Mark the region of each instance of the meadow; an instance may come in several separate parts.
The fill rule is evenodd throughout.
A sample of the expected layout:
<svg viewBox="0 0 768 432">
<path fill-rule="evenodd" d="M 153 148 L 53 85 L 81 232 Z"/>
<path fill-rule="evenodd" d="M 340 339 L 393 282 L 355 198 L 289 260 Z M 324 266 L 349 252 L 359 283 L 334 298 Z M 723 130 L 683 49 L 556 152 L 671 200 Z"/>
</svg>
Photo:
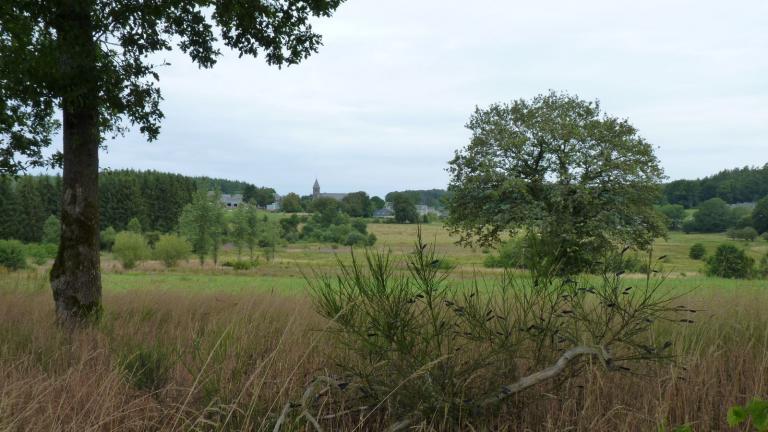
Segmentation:
<svg viewBox="0 0 768 432">
<path fill-rule="evenodd" d="M 313 271 L 335 272 L 337 259 L 349 262 L 349 248 L 299 243 L 279 249 L 275 259 L 244 272 L 191 261 L 169 271 L 156 262 L 146 262 L 127 272 L 106 253 L 103 258 L 104 317 L 97 326 L 73 335 L 60 330 L 53 321 L 53 306 L 47 282 L 47 265 L 18 272 L 0 274 L 0 431 L 89 430 L 159 431 L 272 430 L 284 404 L 298 400 L 314 376 L 335 374 L 339 367 L 330 360 L 338 348 L 330 344 L 324 331 L 330 325 L 314 313 L 304 277 L 312 277 Z M 683 294 L 686 306 L 699 310 L 692 325 L 664 324 L 655 329 L 659 337 L 672 339 L 675 364 L 653 364 L 625 373 L 606 372 L 596 365 L 557 392 L 530 392 L 528 403 L 500 410 L 487 427 L 493 430 L 522 431 L 657 431 L 689 423 L 695 431 L 728 430 L 725 418 L 728 407 L 768 392 L 768 280 L 733 281 L 702 276 L 702 262 L 687 258 L 689 245 L 701 241 L 711 252 L 717 244 L 733 242 L 719 234 L 691 235 L 675 233 L 655 244 L 654 256 L 668 255 L 661 263 L 666 287 Z M 483 267 L 484 250 L 459 247 L 439 224 L 424 225 L 424 235 L 455 268 L 449 283 L 462 284 L 476 276 L 493 281 L 500 271 Z M 413 245 L 416 226 L 371 223 L 368 230 L 378 236 L 377 248 L 389 248 L 396 254 L 407 253 Z M 324 421 L 325 430 L 377 430 L 393 422 L 384 409 L 360 423 L 347 417 Z M 768 242 L 738 243 L 756 257 L 768 251 Z M 307 423 L 289 423 L 284 430 L 314 430 Z M 228 247 L 221 261 L 237 258 L 235 252 Z M 439 423 L 421 425 L 424 430 L 440 429 Z"/>
</svg>

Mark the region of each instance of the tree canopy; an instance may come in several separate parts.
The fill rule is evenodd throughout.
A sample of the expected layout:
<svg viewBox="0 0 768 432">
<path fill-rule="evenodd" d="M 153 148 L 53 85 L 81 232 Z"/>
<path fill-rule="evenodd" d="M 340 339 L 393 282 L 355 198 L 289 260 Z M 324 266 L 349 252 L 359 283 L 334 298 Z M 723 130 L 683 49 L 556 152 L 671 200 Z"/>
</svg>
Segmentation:
<svg viewBox="0 0 768 432">
<path fill-rule="evenodd" d="M 31 166 L 63 165 L 61 210 L 62 232 L 58 254 L 51 271 L 51 283 L 59 322 L 72 324 L 98 314 L 101 309 L 101 291 L 99 241 L 98 153 L 106 138 L 124 133 L 130 125 L 136 125 L 149 140 L 157 139 L 163 114 L 160 108 L 159 70 L 165 63 L 153 63 L 152 54 L 171 50 L 175 45 L 202 68 L 210 68 L 216 63 L 222 46 L 233 50 L 241 56 L 263 56 L 269 65 L 284 66 L 296 64 L 315 52 L 321 44 L 321 36 L 312 30 L 311 20 L 330 16 L 343 0 L 176 0 L 153 2 L 138 0 L 19 0 L 0 2 L 0 163 L 0 174 L 16 173 Z M 43 150 L 51 145 L 53 135 L 61 125 L 62 150 L 49 157 Z"/>
<path fill-rule="evenodd" d="M 719 198 L 713 198 L 701 203 L 693 216 L 693 220 L 686 223 L 683 228 L 687 232 L 722 232 L 733 225 L 735 222 L 734 214 L 726 202 Z"/>
<path fill-rule="evenodd" d="M 652 147 L 628 121 L 603 114 L 598 101 L 589 102 L 569 94 L 550 92 L 528 100 L 520 99 L 507 104 L 494 104 L 486 108 L 477 108 L 466 126 L 473 134 L 468 147 L 457 151 L 449 166 L 449 227 L 464 243 L 495 244 L 504 233 L 521 231 L 552 242 L 562 260 L 577 261 L 567 264 L 580 268 L 586 260 L 619 244 L 644 248 L 665 231 L 662 220 L 653 207 L 659 196 L 659 187 L 663 174 Z"/>
</svg>

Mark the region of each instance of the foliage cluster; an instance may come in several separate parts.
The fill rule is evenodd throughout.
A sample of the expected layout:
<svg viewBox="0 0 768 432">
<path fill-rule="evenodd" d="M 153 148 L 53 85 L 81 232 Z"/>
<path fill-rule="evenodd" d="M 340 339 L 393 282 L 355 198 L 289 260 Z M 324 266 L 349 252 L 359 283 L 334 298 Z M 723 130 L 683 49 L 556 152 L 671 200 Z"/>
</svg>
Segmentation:
<svg viewBox="0 0 768 432">
<path fill-rule="evenodd" d="M 0 240 L 0 267 L 4 267 L 10 270 L 17 270 L 26 267 L 26 257 L 23 244 L 17 240 Z"/>
<path fill-rule="evenodd" d="M 707 261 L 707 275 L 725 278 L 742 279 L 746 279 L 754 276 L 755 272 L 755 260 L 747 255 L 743 250 L 733 245 L 727 244 L 721 244 Z"/>
<path fill-rule="evenodd" d="M 731 228 L 726 231 L 726 235 L 730 238 L 736 240 L 742 240 L 751 242 L 758 238 L 758 234 L 756 230 L 749 226 L 742 228 Z"/>
<path fill-rule="evenodd" d="M 659 183 L 664 176 L 652 147 L 628 121 L 603 114 L 598 102 L 589 102 L 572 95 L 551 92 L 528 100 L 517 100 L 507 104 L 494 104 L 484 109 L 478 107 L 466 126 L 473 133 L 469 145 L 456 153 L 449 166 L 450 179 L 449 226 L 464 244 L 492 245 L 507 233 L 522 233 L 548 245 L 548 251 L 556 252 L 565 272 L 576 272 L 588 269 L 594 256 L 601 256 L 621 245 L 644 249 L 665 232 L 663 220 L 653 206 L 659 196 Z"/>
<path fill-rule="evenodd" d="M 705 246 L 701 243 L 695 243 L 690 247 L 689 252 L 689 257 L 695 260 L 699 260 L 703 259 L 706 255 L 706 250 Z"/>
<path fill-rule="evenodd" d="M 361 219 L 351 219 L 342 210 L 342 204 L 331 198 L 321 198 L 314 201 L 314 212 L 301 229 L 300 238 L 307 241 L 312 241 L 341 244 L 351 246 L 369 246 L 374 244 L 376 240 L 375 235 L 367 233 L 367 224 Z"/>
<path fill-rule="evenodd" d="M 131 269 L 135 267 L 138 262 L 148 259 L 151 255 L 151 250 L 144 236 L 138 233 L 128 231 L 124 231 L 117 234 L 115 238 L 115 242 L 112 249 L 113 254 L 122 264 L 124 269 Z"/>
</svg>

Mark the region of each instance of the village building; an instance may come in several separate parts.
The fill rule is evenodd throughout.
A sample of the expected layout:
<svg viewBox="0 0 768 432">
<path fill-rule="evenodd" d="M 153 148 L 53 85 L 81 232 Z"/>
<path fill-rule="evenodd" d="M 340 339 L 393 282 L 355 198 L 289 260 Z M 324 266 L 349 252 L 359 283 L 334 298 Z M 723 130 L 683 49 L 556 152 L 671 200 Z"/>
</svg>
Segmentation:
<svg viewBox="0 0 768 432">
<path fill-rule="evenodd" d="M 227 208 L 232 209 L 236 208 L 242 205 L 243 201 L 243 194 L 221 194 L 220 198 L 220 202 Z"/>
<path fill-rule="evenodd" d="M 314 200 L 321 198 L 330 198 L 339 201 L 343 200 L 349 193 L 321 193 L 319 183 L 317 179 L 315 179 L 312 196 Z"/>
</svg>

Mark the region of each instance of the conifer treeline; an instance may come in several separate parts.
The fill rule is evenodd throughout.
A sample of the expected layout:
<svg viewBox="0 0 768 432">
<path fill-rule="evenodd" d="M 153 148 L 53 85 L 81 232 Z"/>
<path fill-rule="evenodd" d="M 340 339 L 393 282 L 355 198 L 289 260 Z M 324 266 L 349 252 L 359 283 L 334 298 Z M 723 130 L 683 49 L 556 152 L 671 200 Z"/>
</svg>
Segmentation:
<svg viewBox="0 0 768 432">
<path fill-rule="evenodd" d="M 118 231 L 124 230 L 131 218 L 138 218 L 144 231 L 170 232 L 177 228 L 179 217 L 184 206 L 192 201 L 192 195 L 199 187 L 207 190 L 218 189 L 225 193 L 240 193 L 249 183 L 205 177 L 189 177 L 181 175 L 154 171 L 111 170 L 100 173 L 100 222 L 102 230 L 110 225 Z M 42 239 L 44 222 L 51 215 L 59 216 L 61 181 L 59 176 L 40 175 L 36 176 L 21 176 L 15 179 L 0 176 L 0 239 L 16 239 L 26 242 L 38 242 Z"/>
<path fill-rule="evenodd" d="M 714 175 L 696 180 L 679 180 L 668 183 L 664 187 L 664 198 L 668 204 L 680 204 L 688 208 L 696 207 L 699 203 L 714 198 L 719 198 L 730 204 L 748 202 L 755 202 L 768 194 L 768 163 L 761 167 L 747 167 L 724 170 Z"/>
</svg>

